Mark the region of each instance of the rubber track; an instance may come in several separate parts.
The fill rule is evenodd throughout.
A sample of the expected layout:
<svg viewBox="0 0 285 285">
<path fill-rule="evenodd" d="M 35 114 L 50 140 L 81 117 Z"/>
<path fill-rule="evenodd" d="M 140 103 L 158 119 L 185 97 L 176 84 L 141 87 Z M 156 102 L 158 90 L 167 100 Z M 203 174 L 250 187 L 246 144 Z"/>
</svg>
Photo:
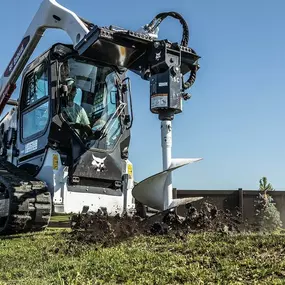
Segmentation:
<svg viewBox="0 0 285 285">
<path fill-rule="evenodd" d="M 29 232 L 44 230 L 48 225 L 50 220 L 52 207 L 51 202 L 51 196 L 44 182 L 38 180 L 23 170 L 18 168 L 11 163 L 0 159 L 0 183 L 8 190 L 10 199 L 10 206 L 9 215 L 5 226 L 0 229 L 0 235 L 14 234 L 18 233 Z"/>
</svg>

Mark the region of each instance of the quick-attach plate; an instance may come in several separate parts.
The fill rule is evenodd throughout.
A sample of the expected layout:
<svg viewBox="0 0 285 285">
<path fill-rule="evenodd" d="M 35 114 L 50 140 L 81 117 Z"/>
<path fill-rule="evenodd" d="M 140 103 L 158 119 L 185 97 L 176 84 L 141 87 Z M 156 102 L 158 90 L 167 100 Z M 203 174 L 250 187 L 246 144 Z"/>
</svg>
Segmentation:
<svg viewBox="0 0 285 285">
<path fill-rule="evenodd" d="M 153 48 L 153 43 L 158 40 L 152 38 L 146 34 L 139 33 L 128 30 L 114 30 L 95 26 L 78 44 L 75 48 L 80 55 L 112 65 L 129 69 L 136 73 L 140 73 L 140 71 L 148 68 L 149 62 L 149 56 Z M 181 53 L 181 72 L 184 74 L 190 71 L 190 67 L 195 64 L 200 57 L 198 55 L 194 54 L 191 48 L 180 46 L 165 40 L 166 48 L 170 50 L 179 48 Z"/>
</svg>

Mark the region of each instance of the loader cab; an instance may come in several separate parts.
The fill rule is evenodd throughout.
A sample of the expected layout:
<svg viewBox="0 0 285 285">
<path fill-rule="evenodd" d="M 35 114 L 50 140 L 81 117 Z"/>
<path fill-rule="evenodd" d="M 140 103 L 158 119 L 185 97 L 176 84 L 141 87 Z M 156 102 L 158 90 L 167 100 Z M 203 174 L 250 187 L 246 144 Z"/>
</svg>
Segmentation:
<svg viewBox="0 0 285 285">
<path fill-rule="evenodd" d="M 60 68 L 60 83 L 62 87 L 62 91 L 60 103 L 60 112 L 63 118 L 77 133 L 82 141 L 91 148 L 109 151 L 113 149 L 122 134 L 122 117 L 125 113 L 126 104 L 119 89 L 121 80 L 120 76 L 112 67 L 100 65 L 82 58 L 70 57 L 61 63 Z"/>
<path fill-rule="evenodd" d="M 125 78 L 125 70 L 119 70 L 113 67 L 78 56 L 71 46 L 60 44 L 56 44 L 35 60 L 24 70 L 21 89 L 18 114 L 18 124 L 17 147 L 18 151 L 17 164 L 35 176 L 40 174 L 44 167 L 47 171 L 46 159 L 48 150 L 51 149 L 58 152 L 62 164 L 69 167 L 69 186 L 75 191 L 79 190 L 78 186 L 95 185 L 109 189 L 120 190 L 122 178 L 122 160 L 128 159 L 128 150 L 130 139 L 131 114 L 129 100 L 129 92 Z M 92 167 L 99 161 L 104 161 L 104 167 L 100 169 Z"/>
</svg>

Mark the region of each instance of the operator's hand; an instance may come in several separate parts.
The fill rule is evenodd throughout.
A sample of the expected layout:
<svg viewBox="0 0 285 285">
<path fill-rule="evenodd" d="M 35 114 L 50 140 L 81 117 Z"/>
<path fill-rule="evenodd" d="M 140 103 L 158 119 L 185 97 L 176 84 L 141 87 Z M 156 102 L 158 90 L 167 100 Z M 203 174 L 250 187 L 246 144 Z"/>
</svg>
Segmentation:
<svg viewBox="0 0 285 285">
<path fill-rule="evenodd" d="M 78 123 L 74 123 L 73 126 L 76 130 L 77 129 L 84 131 L 88 136 L 92 135 L 92 130 L 90 126 L 85 124 Z"/>
<path fill-rule="evenodd" d="M 88 135 L 89 136 L 93 135 L 91 134 L 93 133 L 91 128 L 90 125 L 82 125 L 83 129 Z"/>
<path fill-rule="evenodd" d="M 101 130 L 96 130 L 95 132 L 94 130 L 92 137 L 94 140 L 98 140 L 101 136 L 102 134 Z"/>
</svg>

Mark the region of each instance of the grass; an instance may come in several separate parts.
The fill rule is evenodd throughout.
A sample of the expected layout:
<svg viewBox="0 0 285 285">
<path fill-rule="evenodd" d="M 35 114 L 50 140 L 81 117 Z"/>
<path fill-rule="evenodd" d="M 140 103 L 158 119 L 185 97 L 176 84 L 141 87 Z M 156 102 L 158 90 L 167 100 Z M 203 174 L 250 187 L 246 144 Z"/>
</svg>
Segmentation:
<svg viewBox="0 0 285 285">
<path fill-rule="evenodd" d="M 216 233 L 190 235 L 184 239 L 169 236 L 137 237 L 122 242 L 112 247 L 106 247 L 96 244 L 87 245 L 70 241 L 63 233 L 68 233 L 69 230 L 49 229 L 42 233 L 15 236 L 10 239 L 0 239 L 0 285 L 27 284 L 31 285 L 38 284 L 70 284 L 74 285 L 89 284 L 285 284 L 285 235 L 280 233 L 266 235 L 228 235 Z"/>
<path fill-rule="evenodd" d="M 53 214 L 51 218 L 51 222 L 68 222 L 70 217 L 71 217 L 71 215 L 65 214 L 66 215 L 62 214 Z"/>
</svg>

